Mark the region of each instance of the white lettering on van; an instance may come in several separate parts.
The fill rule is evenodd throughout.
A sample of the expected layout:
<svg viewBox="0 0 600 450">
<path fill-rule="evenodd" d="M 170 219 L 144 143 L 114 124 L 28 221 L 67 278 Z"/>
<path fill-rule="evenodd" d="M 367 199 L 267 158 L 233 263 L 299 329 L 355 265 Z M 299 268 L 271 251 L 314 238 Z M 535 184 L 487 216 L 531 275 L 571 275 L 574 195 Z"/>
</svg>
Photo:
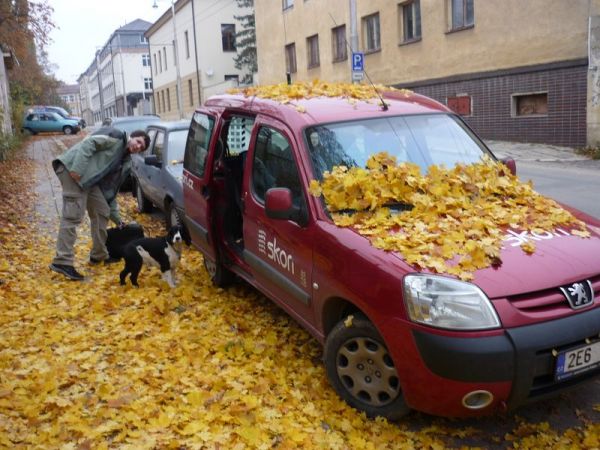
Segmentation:
<svg viewBox="0 0 600 450">
<path fill-rule="evenodd" d="M 525 231 L 517 232 L 519 231 L 508 230 L 507 233 L 503 239 L 506 242 L 510 242 L 512 247 L 519 246 L 530 241 L 539 241 L 553 239 L 556 237 L 566 236 L 570 236 L 572 234 L 558 227 L 554 232 L 546 231 L 539 233 L 531 231 Z"/>
<path fill-rule="evenodd" d="M 194 186 L 193 179 L 187 176 L 188 175 L 184 173 L 184 175 L 182 179 L 182 184 L 190 189 L 194 190 Z"/>
<path fill-rule="evenodd" d="M 277 237 L 274 237 L 272 241 L 267 240 L 266 232 L 262 230 L 258 230 L 258 249 L 260 253 L 264 254 L 267 258 L 276 263 L 282 268 L 292 274 L 295 274 L 295 266 L 293 256 L 277 245 Z"/>
</svg>

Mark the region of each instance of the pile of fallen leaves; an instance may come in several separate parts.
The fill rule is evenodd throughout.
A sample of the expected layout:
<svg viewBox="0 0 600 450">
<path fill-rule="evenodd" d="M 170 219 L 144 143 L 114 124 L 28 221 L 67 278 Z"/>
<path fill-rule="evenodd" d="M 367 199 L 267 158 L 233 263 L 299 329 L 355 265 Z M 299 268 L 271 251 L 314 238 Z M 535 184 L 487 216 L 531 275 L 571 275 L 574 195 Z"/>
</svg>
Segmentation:
<svg viewBox="0 0 600 450">
<path fill-rule="evenodd" d="M 474 271 L 501 263 L 501 249 L 504 232 L 507 228 L 543 232 L 561 226 L 574 228 L 571 233 L 585 238 L 590 235 L 584 224 L 553 201 L 535 192 L 530 184 L 521 182 L 504 165 L 488 159 L 476 164 L 460 165 L 450 168 L 431 166 L 427 174 L 423 175 L 418 165 L 405 162 L 401 163 L 385 152 L 370 157 L 366 168 L 338 166 L 325 174 L 322 183 L 312 180 L 311 191 L 316 196 L 322 195 L 336 225 L 353 228 L 362 235 L 368 237 L 374 246 L 381 249 L 400 252 L 407 263 L 442 273 L 453 274 L 465 280 L 472 279 Z M 520 247 L 529 254 L 535 251 L 535 245 L 529 241 Z"/>
<path fill-rule="evenodd" d="M 325 82 L 318 80 L 314 80 L 311 82 L 296 82 L 291 84 L 283 83 L 274 85 L 252 86 L 241 89 L 231 89 L 227 93 L 236 94 L 241 94 L 247 97 L 255 97 L 269 99 L 285 104 L 289 103 L 294 100 L 308 99 L 318 97 L 333 97 L 344 98 L 353 103 L 359 100 L 367 102 L 374 99 L 378 99 L 381 93 L 395 91 L 407 95 L 412 92 L 404 89 L 400 90 L 379 84 L 358 84 L 338 82 Z M 302 105 L 295 108 L 303 112 Z"/>
<path fill-rule="evenodd" d="M 287 315 L 247 285 L 225 290 L 215 288 L 208 279 L 199 252 L 186 248 L 178 274 L 179 286 L 170 290 L 156 269 L 144 267 L 140 276 L 140 289 L 117 284 L 122 264 L 93 266 L 86 265 L 90 248 L 89 229 L 81 226 L 76 252 L 76 265 L 86 276 L 85 282 L 70 282 L 47 268 L 54 254 L 55 233 L 45 234 L 29 215 L 11 216 L 11 228 L 0 228 L 0 373 L 0 448 L 85 450 L 92 449 L 274 449 L 397 449 L 461 447 L 462 442 L 489 447 L 503 444 L 523 448 L 592 448 L 600 446 L 599 414 L 590 407 L 576 427 L 559 432 L 545 423 L 535 425 L 524 422 L 513 430 L 513 419 L 500 416 L 485 421 L 452 421 L 413 413 L 397 425 L 382 419 L 370 420 L 344 403 L 328 384 L 322 364 L 320 344 Z M 24 204 L 52 201 L 49 197 L 33 199 L 30 183 L 35 173 L 30 160 L 23 159 L 18 168 L 21 175 L 0 186 L 0 194 L 19 196 Z M 137 213 L 130 193 L 118 197 L 124 220 L 141 222 L 148 236 L 164 234 L 162 220 Z M 0 201 L 0 218 L 9 213 L 7 205 Z M 8 167 L 0 163 L 0 174 Z M 560 408 L 568 408 L 561 399 Z"/>
</svg>

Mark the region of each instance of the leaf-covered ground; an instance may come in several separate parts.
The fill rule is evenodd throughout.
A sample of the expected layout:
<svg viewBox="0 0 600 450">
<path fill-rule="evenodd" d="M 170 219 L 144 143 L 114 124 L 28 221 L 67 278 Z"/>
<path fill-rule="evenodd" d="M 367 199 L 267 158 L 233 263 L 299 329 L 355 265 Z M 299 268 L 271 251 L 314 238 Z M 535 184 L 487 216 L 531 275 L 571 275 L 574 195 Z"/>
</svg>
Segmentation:
<svg viewBox="0 0 600 450">
<path fill-rule="evenodd" d="M 36 184 L 47 182 L 39 165 L 49 162 L 21 157 L 0 166 L 0 448 L 97 449 L 301 448 L 352 449 L 480 447 L 485 448 L 600 448 L 600 416 L 593 406 L 579 410 L 570 397 L 563 396 L 542 405 L 549 411 L 537 421 L 506 415 L 474 420 L 448 420 L 414 413 L 398 423 L 367 419 L 340 400 L 328 384 L 321 361 L 322 352 L 318 343 L 289 317 L 250 287 L 242 285 L 224 291 L 211 286 L 196 250 L 185 250 L 177 289 L 169 289 L 155 269 L 143 268 L 139 289 L 117 284 L 121 264 L 106 266 L 86 265 L 90 243 L 86 227 L 80 231 L 77 249 L 77 265 L 87 276 L 85 283 L 67 281 L 47 269 L 53 255 L 56 221 L 40 216 L 40 204 L 52 202 L 50 196 L 35 196 Z M 148 235 L 163 234 L 161 218 L 135 214 L 132 196 L 124 194 L 119 198 L 125 218 L 143 223 Z M 587 387 L 596 393 L 600 388 L 597 382 Z"/>
</svg>

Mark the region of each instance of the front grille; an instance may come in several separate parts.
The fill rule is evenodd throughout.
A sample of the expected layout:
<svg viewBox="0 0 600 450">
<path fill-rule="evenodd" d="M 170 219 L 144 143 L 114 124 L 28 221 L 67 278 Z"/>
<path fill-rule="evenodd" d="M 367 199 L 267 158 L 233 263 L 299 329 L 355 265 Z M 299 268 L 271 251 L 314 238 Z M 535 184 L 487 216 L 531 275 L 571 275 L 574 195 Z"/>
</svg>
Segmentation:
<svg viewBox="0 0 600 450">
<path fill-rule="evenodd" d="M 552 288 L 513 296 L 508 298 L 511 304 L 520 311 L 527 312 L 541 312 L 560 308 L 571 309 L 568 302 L 560 290 L 558 286 Z M 592 285 L 595 295 L 596 302 L 600 297 L 600 275 L 588 279 Z M 586 280 L 577 280 L 581 282 Z"/>
</svg>

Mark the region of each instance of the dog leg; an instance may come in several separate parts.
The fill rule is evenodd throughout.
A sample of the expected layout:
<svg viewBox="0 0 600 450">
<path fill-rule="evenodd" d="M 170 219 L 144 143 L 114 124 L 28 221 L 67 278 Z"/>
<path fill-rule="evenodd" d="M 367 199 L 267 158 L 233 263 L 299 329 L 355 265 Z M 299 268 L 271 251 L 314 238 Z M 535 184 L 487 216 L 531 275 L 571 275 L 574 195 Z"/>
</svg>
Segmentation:
<svg viewBox="0 0 600 450">
<path fill-rule="evenodd" d="M 126 283 L 126 278 L 129 273 L 130 273 L 127 268 L 126 266 L 120 273 L 120 283 L 121 285 L 125 285 Z"/>
<path fill-rule="evenodd" d="M 171 288 L 174 288 L 176 285 L 175 280 L 174 282 L 173 274 L 171 270 L 168 270 L 164 272 L 163 271 L 162 276 L 163 280 L 165 280 Z"/>
<path fill-rule="evenodd" d="M 137 281 L 139 273 L 140 273 L 141 267 L 139 268 L 134 268 L 131 273 L 130 279 L 133 286 L 138 287 L 139 287 L 138 281 Z"/>
</svg>

